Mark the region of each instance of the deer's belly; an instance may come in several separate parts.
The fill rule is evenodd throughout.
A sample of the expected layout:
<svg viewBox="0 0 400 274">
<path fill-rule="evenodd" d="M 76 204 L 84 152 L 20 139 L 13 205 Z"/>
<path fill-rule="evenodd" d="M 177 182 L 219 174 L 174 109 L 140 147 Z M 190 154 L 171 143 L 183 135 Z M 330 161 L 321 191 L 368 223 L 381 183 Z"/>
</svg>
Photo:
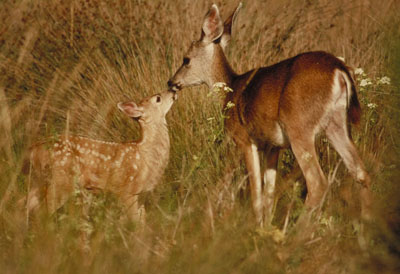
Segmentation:
<svg viewBox="0 0 400 274">
<path fill-rule="evenodd" d="M 254 143 L 260 148 L 268 146 L 287 147 L 289 144 L 287 137 L 283 129 L 278 122 L 273 121 L 267 124 L 260 125 L 257 127 L 253 127 L 253 129 L 249 134 L 253 140 Z"/>
</svg>

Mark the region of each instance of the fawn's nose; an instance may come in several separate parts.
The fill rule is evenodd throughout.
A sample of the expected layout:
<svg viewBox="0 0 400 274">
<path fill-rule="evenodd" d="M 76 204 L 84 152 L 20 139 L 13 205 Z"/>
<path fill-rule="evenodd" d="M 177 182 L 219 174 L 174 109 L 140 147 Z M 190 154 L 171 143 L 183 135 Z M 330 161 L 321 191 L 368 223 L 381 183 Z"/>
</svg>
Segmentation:
<svg viewBox="0 0 400 274">
<path fill-rule="evenodd" d="M 178 96 L 177 92 L 173 91 L 172 90 L 173 94 L 173 97 L 172 97 L 175 102 L 178 98 Z"/>
</svg>

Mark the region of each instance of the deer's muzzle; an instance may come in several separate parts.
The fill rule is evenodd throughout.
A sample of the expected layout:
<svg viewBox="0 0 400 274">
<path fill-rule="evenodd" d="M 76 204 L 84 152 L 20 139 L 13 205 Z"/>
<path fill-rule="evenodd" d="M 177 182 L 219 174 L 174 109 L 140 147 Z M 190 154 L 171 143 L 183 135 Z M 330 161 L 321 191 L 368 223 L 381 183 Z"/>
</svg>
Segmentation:
<svg viewBox="0 0 400 274">
<path fill-rule="evenodd" d="M 171 80 L 170 79 L 167 83 L 170 91 L 172 91 L 176 92 L 180 90 L 181 90 L 182 86 L 177 83 L 175 83 Z"/>
</svg>

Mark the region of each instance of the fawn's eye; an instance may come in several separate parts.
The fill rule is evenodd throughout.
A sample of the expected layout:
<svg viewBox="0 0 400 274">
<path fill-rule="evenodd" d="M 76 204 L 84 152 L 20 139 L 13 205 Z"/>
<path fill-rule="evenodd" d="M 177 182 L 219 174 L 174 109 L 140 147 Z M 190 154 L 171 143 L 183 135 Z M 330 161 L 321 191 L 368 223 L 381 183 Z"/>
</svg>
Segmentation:
<svg viewBox="0 0 400 274">
<path fill-rule="evenodd" d="M 156 100 L 157 103 L 160 103 L 161 101 L 161 96 L 159 95 L 157 95 Z"/>
<path fill-rule="evenodd" d="M 189 65 L 190 61 L 190 58 L 185 57 L 184 59 L 183 57 L 183 65 Z"/>
</svg>

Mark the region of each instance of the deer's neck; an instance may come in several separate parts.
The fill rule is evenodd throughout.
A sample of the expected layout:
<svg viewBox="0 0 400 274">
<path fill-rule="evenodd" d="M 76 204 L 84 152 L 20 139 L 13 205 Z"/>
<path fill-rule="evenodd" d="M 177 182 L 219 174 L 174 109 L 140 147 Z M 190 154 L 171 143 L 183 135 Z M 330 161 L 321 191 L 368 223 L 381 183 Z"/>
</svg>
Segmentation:
<svg viewBox="0 0 400 274">
<path fill-rule="evenodd" d="M 158 123 L 141 123 L 141 138 L 138 144 L 142 156 L 149 159 L 153 159 L 157 161 L 167 161 L 169 156 L 170 141 L 166 122 L 165 120 Z"/>
<path fill-rule="evenodd" d="M 211 83 L 209 83 L 209 87 L 211 88 L 213 87 L 215 83 L 221 82 L 225 83 L 230 87 L 232 87 L 233 81 L 237 75 L 232 68 L 229 63 L 222 49 L 223 48 L 218 47 L 215 49 L 214 56 L 214 61 L 212 65 L 212 71 L 213 71 L 211 79 Z"/>
</svg>

